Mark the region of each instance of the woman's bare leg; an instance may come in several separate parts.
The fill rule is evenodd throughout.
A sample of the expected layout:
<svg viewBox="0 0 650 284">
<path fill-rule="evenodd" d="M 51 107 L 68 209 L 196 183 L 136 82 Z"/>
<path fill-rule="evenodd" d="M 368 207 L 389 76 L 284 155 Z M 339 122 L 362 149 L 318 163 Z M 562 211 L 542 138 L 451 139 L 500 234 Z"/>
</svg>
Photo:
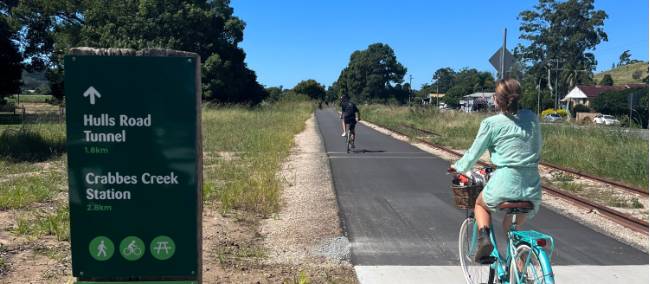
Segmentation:
<svg viewBox="0 0 650 284">
<path fill-rule="evenodd" d="M 489 228 L 490 226 L 491 221 L 490 216 L 490 212 L 482 197 L 482 192 L 480 193 L 476 201 L 474 210 L 475 218 L 477 222 L 478 228 Z"/>
</svg>

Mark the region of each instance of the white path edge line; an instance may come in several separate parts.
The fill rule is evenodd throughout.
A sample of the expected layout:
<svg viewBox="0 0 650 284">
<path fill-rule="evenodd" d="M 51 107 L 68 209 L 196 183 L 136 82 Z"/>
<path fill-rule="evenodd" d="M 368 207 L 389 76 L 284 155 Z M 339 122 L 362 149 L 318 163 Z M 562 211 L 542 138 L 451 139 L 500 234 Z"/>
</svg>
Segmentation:
<svg viewBox="0 0 650 284">
<path fill-rule="evenodd" d="M 407 283 L 465 283 L 460 266 L 355 266 L 355 271 L 360 284 Z M 578 265 L 574 266 L 553 266 L 556 282 L 560 283 L 605 283 L 609 284 L 620 283 L 629 284 L 644 283 L 648 283 L 649 279 L 649 265 L 610 266 L 599 266 Z"/>
</svg>

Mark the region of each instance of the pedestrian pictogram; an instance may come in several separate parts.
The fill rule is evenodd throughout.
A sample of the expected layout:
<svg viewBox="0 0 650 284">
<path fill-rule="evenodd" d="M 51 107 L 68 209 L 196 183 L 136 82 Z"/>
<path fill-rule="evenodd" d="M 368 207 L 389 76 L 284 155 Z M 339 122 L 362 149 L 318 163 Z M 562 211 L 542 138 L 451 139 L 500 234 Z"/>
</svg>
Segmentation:
<svg viewBox="0 0 650 284">
<path fill-rule="evenodd" d="M 166 260 L 170 258 L 174 255 L 176 249 L 174 241 L 170 238 L 166 236 L 158 236 L 151 241 L 150 247 L 150 251 L 153 257 L 159 260 Z"/>
<path fill-rule="evenodd" d="M 89 252 L 92 257 L 96 260 L 100 261 L 104 261 L 110 259 L 114 252 L 114 245 L 111 240 L 104 236 L 98 236 L 91 241 L 89 245 Z"/>
<path fill-rule="evenodd" d="M 135 261 L 139 259 L 143 256 L 145 247 L 144 242 L 140 238 L 133 236 L 128 236 L 121 241 L 120 246 L 120 252 L 122 256 L 126 259 L 130 261 Z"/>
</svg>

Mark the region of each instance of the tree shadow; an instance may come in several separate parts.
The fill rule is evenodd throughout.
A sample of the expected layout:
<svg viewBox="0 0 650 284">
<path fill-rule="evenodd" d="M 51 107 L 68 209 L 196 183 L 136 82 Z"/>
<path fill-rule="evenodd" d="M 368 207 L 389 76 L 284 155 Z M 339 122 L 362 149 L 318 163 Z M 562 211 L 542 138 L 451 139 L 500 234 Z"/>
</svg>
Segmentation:
<svg viewBox="0 0 650 284">
<path fill-rule="evenodd" d="M 38 132 L 24 127 L 19 129 L 5 129 L 0 135 L 0 156 L 14 162 L 39 162 L 44 161 L 61 154 L 65 152 L 65 141 L 61 139 L 49 139 L 43 136 Z"/>
</svg>

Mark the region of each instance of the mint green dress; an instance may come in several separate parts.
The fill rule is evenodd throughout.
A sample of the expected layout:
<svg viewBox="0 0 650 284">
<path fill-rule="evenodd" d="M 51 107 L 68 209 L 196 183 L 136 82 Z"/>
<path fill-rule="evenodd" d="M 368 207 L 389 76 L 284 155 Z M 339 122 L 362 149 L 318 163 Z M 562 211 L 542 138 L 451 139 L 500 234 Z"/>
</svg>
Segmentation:
<svg viewBox="0 0 650 284">
<path fill-rule="evenodd" d="M 465 172 L 471 169 L 485 151 L 489 150 L 492 162 L 497 168 L 491 178 L 485 186 L 482 192 L 483 198 L 487 206 L 494 212 L 501 202 L 511 200 L 524 200 L 531 201 L 535 208 L 528 214 L 531 219 L 537 212 L 541 203 L 541 182 L 538 170 L 538 166 L 542 144 L 540 125 L 536 114 L 528 110 L 521 110 L 516 115 L 508 116 L 501 113 L 487 118 L 482 121 L 477 135 L 470 149 L 452 166 L 459 172 Z"/>
</svg>

